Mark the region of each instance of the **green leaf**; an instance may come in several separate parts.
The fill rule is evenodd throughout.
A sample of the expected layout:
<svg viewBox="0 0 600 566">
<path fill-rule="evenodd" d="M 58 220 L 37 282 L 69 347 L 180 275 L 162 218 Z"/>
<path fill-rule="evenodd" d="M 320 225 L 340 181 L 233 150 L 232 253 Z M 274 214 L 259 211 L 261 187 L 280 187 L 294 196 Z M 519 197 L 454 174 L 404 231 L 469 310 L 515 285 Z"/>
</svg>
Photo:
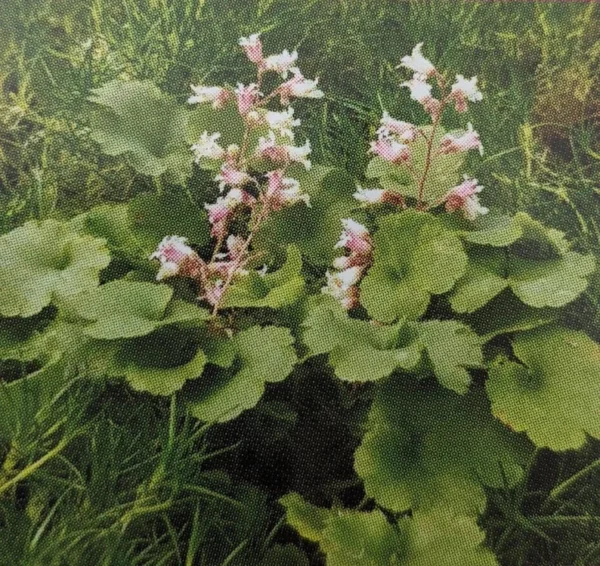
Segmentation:
<svg viewBox="0 0 600 566">
<path fill-rule="evenodd" d="M 575 300 L 588 286 L 587 277 L 595 271 L 595 261 L 592 255 L 585 256 L 575 252 L 567 251 L 561 256 L 548 259 L 527 259 L 499 250 L 482 250 L 474 249 L 469 253 L 469 263 L 466 273 L 458 282 L 450 297 L 450 302 L 454 310 L 461 313 L 471 313 L 482 307 L 508 287 L 524 303 L 535 308 L 552 307 L 561 307 Z"/>
<path fill-rule="evenodd" d="M 267 382 L 276 382 L 284 380 L 291 372 L 297 360 L 293 346 L 294 340 L 288 329 L 277 327 L 260 327 L 256 326 L 240 332 L 231 339 L 236 353 L 236 360 L 231 368 L 209 372 L 185 391 L 189 412 L 195 417 L 205 421 L 226 421 L 236 417 L 242 412 L 255 406 L 262 396 Z"/>
<path fill-rule="evenodd" d="M 110 257 L 103 240 L 75 233 L 67 224 L 52 220 L 47 220 L 42 222 L 31 221 L 7 234 L 0 237 L 0 247 L 2 251 L 2 260 L 0 264 L 0 315 L 9 317 L 20 316 L 32 316 L 54 301 L 98 286 L 100 271 L 108 265 Z"/>
<path fill-rule="evenodd" d="M 499 216 L 495 216 L 487 214 L 478 218 L 475 222 L 476 230 L 470 231 L 464 231 L 462 235 L 464 239 L 474 244 L 491 246 L 496 247 L 504 247 L 513 243 L 523 235 L 523 228 L 517 217 Z"/>
<path fill-rule="evenodd" d="M 588 286 L 587 277 L 595 271 L 595 261 L 592 255 L 585 256 L 575 252 L 568 252 L 559 258 L 546 260 L 532 260 L 516 258 L 510 260 L 510 286 L 514 293 L 525 303 L 536 308 L 547 307 L 561 307 L 575 300 Z"/>
<path fill-rule="evenodd" d="M 301 189 L 309 195 L 311 206 L 299 203 L 271 215 L 256 236 L 255 245 L 257 249 L 272 252 L 281 247 L 295 244 L 303 255 L 316 264 L 329 265 L 336 254 L 334 247 L 340 237 L 342 229 L 341 219 L 348 217 L 358 204 L 352 195 L 355 190 L 353 179 L 345 171 L 316 165 L 309 172 L 299 169 L 289 174 L 300 181 Z"/>
<path fill-rule="evenodd" d="M 171 97 L 163 93 L 150 81 L 127 81 L 113 80 L 94 90 L 89 100 L 95 103 L 91 121 L 91 138 L 99 143 L 105 154 L 114 156 L 125 155 L 129 163 L 135 170 L 144 175 L 157 176 L 167 173 L 178 183 L 183 183 L 191 173 L 192 154 L 186 141 L 187 126 L 189 113 Z"/>
<path fill-rule="evenodd" d="M 204 246 L 210 242 L 210 228 L 206 211 L 194 203 L 185 195 L 172 193 L 166 194 L 146 193 L 137 196 L 128 203 L 128 217 L 129 227 L 147 252 L 153 251 L 161 240 L 168 235 L 176 235 L 187 238 L 192 245 Z"/>
<path fill-rule="evenodd" d="M 167 307 L 174 291 L 170 286 L 151 283 L 117 280 L 105 284 L 90 292 L 81 294 L 73 300 L 69 306 L 76 315 L 87 322 L 83 330 L 86 335 L 96 339 L 111 340 L 143 336 L 151 333 L 159 327 L 182 322 L 204 320 L 208 318 L 208 312 L 194 305 L 180 301 L 175 301 L 167 312 Z"/>
<path fill-rule="evenodd" d="M 540 328 L 517 334 L 512 341 L 514 354 L 521 363 L 502 359 L 497 360 L 489 370 L 490 377 L 486 385 L 494 414 L 516 431 L 525 431 L 536 445 L 557 450 L 578 449 L 585 443 L 586 434 L 600 439 L 600 413 L 597 405 L 600 394 L 600 346 L 582 332 L 553 326 Z"/>
<path fill-rule="evenodd" d="M 119 252 L 128 257 L 139 257 L 141 251 L 140 246 L 129 226 L 128 217 L 128 204 L 104 204 L 96 207 L 72 219 L 70 223 L 76 231 L 81 232 L 97 237 L 105 239 L 109 248 L 113 252 Z"/>
<path fill-rule="evenodd" d="M 469 261 L 465 274 L 457 283 L 450 296 L 450 303 L 454 311 L 460 313 L 470 313 L 478 310 L 503 291 L 509 285 L 509 281 L 504 277 L 506 258 L 505 254 L 501 251 L 485 249 L 476 249 L 469 252 Z"/>
<path fill-rule="evenodd" d="M 401 564 L 400 558 L 405 546 L 405 537 L 387 521 L 382 512 L 378 510 L 366 513 L 349 510 L 332 510 L 320 508 L 305 502 L 299 494 L 290 493 L 279 500 L 286 509 L 287 522 L 297 530 L 301 536 L 318 543 L 322 551 L 327 555 L 327 566 L 373 566 Z"/>
<path fill-rule="evenodd" d="M 384 189 L 398 192 L 408 197 L 419 198 L 419 187 L 414 178 L 412 171 L 416 171 L 420 177 L 425 170 L 427 158 L 427 143 L 423 136 L 418 136 L 416 140 L 410 144 L 411 150 L 410 170 L 405 164 L 389 164 L 379 157 L 373 158 L 367 168 L 366 176 L 370 178 L 377 178 Z M 445 132 L 442 127 L 438 127 L 436 131 L 433 146 L 433 154 L 435 158 L 431 160 L 424 186 L 423 198 L 424 202 L 433 202 L 442 198 L 452 188 L 460 182 L 460 173 L 464 160 L 464 156 L 460 154 L 437 154 L 439 143 Z M 431 127 L 421 128 L 427 135 L 431 135 Z"/>
<path fill-rule="evenodd" d="M 292 304 L 303 294 L 305 285 L 303 278 L 300 274 L 302 266 L 302 257 L 296 246 L 290 245 L 287 251 L 287 259 L 284 265 L 277 271 L 261 275 L 254 270 L 242 277 L 233 285 L 229 288 L 224 297 L 222 304 L 222 308 L 239 307 L 261 307 L 280 308 Z"/>
<path fill-rule="evenodd" d="M 492 552 L 483 546 L 485 535 L 478 527 L 476 521 L 473 517 L 457 515 L 448 509 L 439 508 L 424 513 L 420 512 L 413 513 L 412 519 L 404 519 L 400 521 L 400 527 L 408 536 L 407 552 L 401 564 L 405 566 L 495 566 L 497 562 Z"/>
<path fill-rule="evenodd" d="M 560 309 L 546 308 L 537 309 L 527 306 L 514 296 L 509 290 L 503 292 L 493 299 L 489 303 L 466 318 L 466 322 L 474 329 L 484 343 L 499 335 L 506 334 L 528 330 L 543 326 L 559 318 L 561 313 Z"/>
<path fill-rule="evenodd" d="M 285 508 L 287 523 L 291 525 L 302 537 L 314 542 L 320 541 L 328 519 L 331 513 L 329 510 L 313 505 L 305 501 L 302 496 L 296 493 L 289 493 L 279 499 L 279 503 Z"/>
<path fill-rule="evenodd" d="M 192 330 L 173 326 L 159 328 L 148 335 L 122 340 L 89 340 L 76 352 L 76 356 L 84 366 L 89 377 L 124 377 L 133 389 L 149 392 L 154 395 L 168 396 L 181 389 L 186 381 L 200 378 L 208 358 L 200 348 L 199 334 Z"/>
<path fill-rule="evenodd" d="M 522 237 L 513 245 L 513 250 L 520 256 L 532 259 L 550 259 L 560 257 L 569 251 L 569 244 L 566 240 L 563 232 L 547 227 L 524 212 L 518 212 L 514 218 L 515 223 L 519 226 L 522 232 Z"/>
<path fill-rule="evenodd" d="M 431 388 L 395 376 L 381 383 L 369 415 L 367 431 L 355 455 L 355 469 L 364 482 L 366 493 L 383 506 L 396 512 L 411 508 L 424 512 L 443 505 L 455 513 L 476 516 L 485 503 L 484 485 L 495 487 L 513 486 L 523 477 L 522 467 L 531 455 L 531 446 L 525 438 L 510 431 L 492 417 L 486 398 L 481 391 L 473 391 L 463 397 L 439 387 Z"/>
<path fill-rule="evenodd" d="M 389 327 L 376 326 L 368 322 L 349 318 L 346 311 L 331 297 L 321 296 L 315 298 L 304 322 L 303 342 L 307 345 L 312 356 L 329 352 L 329 360 L 338 378 L 347 381 L 372 381 L 388 376 L 398 368 L 410 369 L 416 366 L 421 356 L 420 347 L 411 343 L 410 337 L 403 334 L 406 325 L 402 323 Z"/>
<path fill-rule="evenodd" d="M 429 321 L 422 323 L 418 323 L 418 341 L 425 350 L 434 373 L 440 384 L 460 394 L 466 393 L 471 382 L 470 376 L 466 368 L 475 368 L 483 366 L 483 357 L 480 338 L 467 326 L 457 321 Z"/>
<path fill-rule="evenodd" d="M 388 216 L 381 220 L 379 229 L 374 236 L 374 263 L 361 285 L 361 302 L 374 319 L 384 322 L 392 322 L 398 318 L 416 319 L 425 313 L 432 294 L 441 294 L 450 290 L 458 279 L 464 274 L 467 264 L 467 257 L 457 236 L 446 228 L 440 220 L 428 213 L 407 210 L 401 213 Z"/>
</svg>

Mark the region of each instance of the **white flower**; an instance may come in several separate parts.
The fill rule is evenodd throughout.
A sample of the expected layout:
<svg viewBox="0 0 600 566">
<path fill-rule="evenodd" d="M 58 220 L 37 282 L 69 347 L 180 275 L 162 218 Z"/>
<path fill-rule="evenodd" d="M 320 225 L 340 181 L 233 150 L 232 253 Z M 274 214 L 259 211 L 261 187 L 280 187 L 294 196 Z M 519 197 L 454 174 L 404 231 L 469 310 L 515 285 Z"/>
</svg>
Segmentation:
<svg viewBox="0 0 600 566">
<path fill-rule="evenodd" d="M 267 111 L 265 118 L 270 128 L 278 133 L 282 136 L 286 136 L 291 139 L 294 139 L 294 133 L 292 129 L 293 128 L 300 125 L 301 123 L 300 119 L 293 119 L 294 111 L 290 106 L 286 111 L 279 112 L 271 111 Z"/>
<path fill-rule="evenodd" d="M 202 133 L 202 134 L 198 142 L 190 147 L 194 153 L 196 162 L 197 164 L 201 158 L 217 159 L 223 159 L 226 154 L 224 148 L 219 145 L 217 141 L 222 135 L 218 132 L 209 135 L 207 131 Z"/>
<path fill-rule="evenodd" d="M 160 269 L 155 279 L 160 280 L 176 275 L 180 273 L 189 276 L 194 274 L 193 268 L 198 269 L 202 262 L 195 251 L 187 245 L 187 239 L 176 235 L 164 237 L 157 247 L 156 251 L 150 255 L 150 260 L 156 259 L 160 261 Z"/>
<path fill-rule="evenodd" d="M 467 175 L 464 175 L 464 181 L 459 185 L 450 190 L 445 197 L 445 207 L 448 212 L 454 212 L 458 210 L 462 211 L 465 217 L 470 220 L 475 220 L 478 216 L 486 214 L 490 211 L 487 208 L 481 205 L 477 195 L 483 190 L 482 186 L 478 185 L 478 180 L 469 178 Z"/>
<path fill-rule="evenodd" d="M 452 85 L 451 94 L 457 94 L 459 93 L 470 101 L 473 102 L 482 101 L 483 96 L 477 85 L 477 77 L 475 76 L 470 79 L 465 79 L 464 75 L 456 75 L 456 82 Z"/>
<path fill-rule="evenodd" d="M 355 199 L 363 203 L 370 204 L 380 203 L 383 202 L 383 198 L 386 190 L 380 189 L 366 189 L 358 187 L 356 192 L 352 195 Z"/>
<path fill-rule="evenodd" d="M 411 55 L 404 56 L 401 60 L 401 66 L 405 67 L 411 70 L 420 77 L 427 78 L 435 74 L 436 70 L 433 64 L 428 59 L 424 57 L 421 51 L 423 45 L 423 41 L 414 47 Z"/>
<path fill-rule="evenodd" d="M 439 151 L 444 154 L 450 154 L 464 152 L 473 149 L 478 149 L 481 155 L 483 155 L 483 147 L 481 143 L 479 134 L 474 130 L 470 121 L 467 125 L 467 130 L 459 134 L 447 133 L 440 141 Z"/>
<path fill-rule="evenodd" d="M 376 131 L 380 138 L 384 138 L 393 135 L 403 142 L 409 142 L 414 141 L 416 134 L 416 128 L 413 124 L 392 118 L 388 112 L 385 110 L 383 116 L 380 122 L 382 126 Z"/>
<path fill-rule="evenodd" d="M 204 103 L 211 102 L 214 108 L 217 109 L 223 107 L 230 95 L 229 91 L 221 87 L 215 86 L 197 86 L 191 85 L 191 89 L 194 91 L 194 95 L 188 98 L 187 102 L 191 104 L 198 103 Z"/>
<path fill-rule="evenodd" d="M 483 96 L 477 85 L 477 78 L 476 76 L 466 80 L 463 75 L 456 75 L 456 82 L 452 85 L 451 94 L 451 98 L 455 100 L 456 106 L 456 110 L 459 112 L 463 112 L 467 111 L 467 100 L 473 102 L 477 102 L 482 100 Z"/>
<path fill-rule="evenodd" d="M 285 147 L 288 153 L 290 161 L 302 163 L 307 170 L 311 168 L 311 161 L 306 157 L 311 153 L 311 149 L 309 140 L 307 140 L 303 146 L 295 146 L 289 145 Z"/>
<path fill-rule="evenodd" d="M 433 98 L 431 92 L 432 86 L 424 81 L 416 78 L 414 78 L 409 81 L 406 81 L 400 85 L 410 88 L 411 94 L 411 99 L 415 100 L 423 104 L 429 100 Z"/>
<path fill-rule="evenodd" d="M 281 53 L 276 55 L 272 55 L 266 58 L 263 63 L 266 70 L 274 71 L 281 74 L 283 78 L 287 78 L 289 71 L 295 69 L 294 65 L 298 57 L 297 51 L 290 52 L 286 49 Z"/>
<path fill-rule="evenodd" d="M 292 97 L 305 98 L 320 98 L 324 96 L 323 92 L 317 88 L 318 78 L 311 80 L 305 78 L 298 68 L 292 68 L 291 71 L 294 76 L 278 87 L 278 92 L 281 98 L 282 104 L 289 104 L 289 99 Z"/>
</svg>

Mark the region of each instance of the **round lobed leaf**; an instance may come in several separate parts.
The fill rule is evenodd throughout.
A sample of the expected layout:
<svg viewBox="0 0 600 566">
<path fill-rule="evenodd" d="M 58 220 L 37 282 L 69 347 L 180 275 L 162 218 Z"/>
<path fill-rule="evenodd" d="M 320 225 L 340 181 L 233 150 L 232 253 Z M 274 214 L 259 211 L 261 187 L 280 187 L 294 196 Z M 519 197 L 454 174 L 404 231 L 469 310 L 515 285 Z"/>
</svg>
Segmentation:
<svg viewBox="0 0 600 566">
<path fill-rule="evenodd" d="M 600 439 L 600 411 L 598 401 L 600 397 L 600 346 L 582 332 L 558 327 L 553 326 L 540 328 L 517 334 L 512 340 L 513 350 L 520 363 L 501 358 L 494 363 L 489 371 L 490 377 L 485 386 L 492 403 L 492 410 L 497 417 L 516 431 L 525 431 L 537 446 L 558 450 L 577 449 L 583 445 L 587 435 Z"/>
<path fill-rule="evenodd" d="M 0 237 L 0 246 L 2 250 L 2 260 L 0 264 L 0 315 L 10 317 L 21 316 L 25 317 L 34 315 L 53 302 L 96 287 L 99 282 L 99 272 L 109 265 L 110 257 L 104 240 L 78 234 L 70 228 L 68 224 L 52 220 L 46 220 L 41 222 L 31 221 L 5 235 Z"/>
<path fill-rule="evenodd" d="M 407 210 L 401 213 L 388 216 L 381 220 L 379 229 L 374 236 L 374 263 L 361 285 L 361 302 L 371 317 L 383 322 L 392 322 L 400 318 L 416 319 L 425 314 L 431 295 L 448 292 L 464 273 L 467 265 L 467 257 L 457 236 L 446 228 L 440 220 L 428 213 Z"/>
<path fill-rule="evenodd" d="M 272 326 L 263 328 L 255 326 L 236 334 L 231 340 L 237 357 L 230 368 L 207 372 L 203 379 L 191 384 L 184 392 L 189 412 L 195 417 L 205 421 L 217 421 L 222 422 L 233 419 L 245 410 L 254 407 L 263 394 L 266 383 L 282 381 L 290 374 L 297 360 L 293 346 L 294 340 L 288 329 Z"/>
<path fill-rule="evenodd" d="M 430 388 L 396 376 L 381 383 L 370 412 L 365 436 L 355 455 L 355 469 L 364 482 L 366 492 L 381 505 L 394 511 L 403 511 L 410 508 L 423 512 L 443 505 L 454 512 L 475 517 L 485 503 L 484 485 L 494 487 L 514 486 L 523 476 L 522 468 L 533 450 L 527 439 L 509 430 L 491 416 L 487 400 L 481 391 L 473 391 L 463 397 L 439 387 Z"/>
</svg>

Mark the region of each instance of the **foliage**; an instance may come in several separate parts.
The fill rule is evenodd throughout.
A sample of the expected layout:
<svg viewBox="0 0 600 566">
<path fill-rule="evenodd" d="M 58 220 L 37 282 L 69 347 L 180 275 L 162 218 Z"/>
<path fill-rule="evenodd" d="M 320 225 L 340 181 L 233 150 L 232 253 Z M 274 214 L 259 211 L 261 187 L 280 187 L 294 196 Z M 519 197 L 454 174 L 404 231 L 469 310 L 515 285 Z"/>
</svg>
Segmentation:
<svg viewBox="0 0 600 566">
<path fill-rule="evenodd" d="M 593 564 L 598 558 L 597 448 L 598 296 L 597 160 L 593 81 L 598 61 L 596 7 L 536 5 L 403 3 L 266 1 L 92 2 L 89 6 L 10 0 L 1 31 L 8 40 L 0 58 L 0 207 L 0 463 L 0 541 L 6 563 L 283 564 L 548 564 Z M 263 49 L 299 48 L 301 64 L 320 84 L 295 72 L 295 52 L 264 56 Z M 438 70 L 418 50 L 403 58 L 421 40 L 447 71 Z M 460 67 L 480 81 L 465 79 L 449 82 Z M 241 64 L 243 51 L 254 65 L 254 74 Z M 368 156 L 366 136 L 375 136 Z"/>
</svg>

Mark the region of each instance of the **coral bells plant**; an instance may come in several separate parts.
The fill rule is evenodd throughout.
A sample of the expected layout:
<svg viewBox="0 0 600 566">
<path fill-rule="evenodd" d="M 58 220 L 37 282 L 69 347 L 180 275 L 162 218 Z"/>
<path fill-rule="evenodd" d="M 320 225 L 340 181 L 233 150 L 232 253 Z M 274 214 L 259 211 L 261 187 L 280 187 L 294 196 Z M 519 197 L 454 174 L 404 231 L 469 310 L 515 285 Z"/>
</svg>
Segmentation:
<svg viewBox="0 0 600 566">
<path fill-rule="evenodd" d="M 483 153 L 481 138 L 465 115 L 482 97 L 476 77 L 450 79 L 424 55 L 422 43 L 400 61 L 399 87 L 423 108 L 428 123 L 418 125 L 384 111 L 369 146 L 370 160 L 359 185 L 346 171 L 310 162 L 311 145 L 302 138 L 292 100 L 322 98 L 317 79 L 306 79 L 298 68 L 296 50 L 266 56 L 259 33 L 239 40 L 239 47 L 257 72 L 253 83 L 230 86 L 194 85 L 186 104 L 168 96 L 148 81 L 112 81 L 91 93 L 91 136 L 103 150 L 157 187 L 120 204 L 102 205 L 68 221 L 32 221 L 0 237 L 0 358 L 23 364 L 23 376 L 5 385 L 9 394 L 0 396 L 0 437 L 12 436 L 79 377 L 125 380 L 132 389 L 171 399 L 172 429 L 179 406 L 195 419 L 214 424 L 233 420 L 246 411 L 257 419 L 238 421 L 240 428 L 260 431 L 261 444 L 280 447 L 286 434 L 294 446 L 320 435 L 318 419 L 296 418 L 309 384 L 329 416 L 342 404 L 344 436 L 357 446 L 344 481 L 327 481 L 327 500 L 350 502 L 336 486 L 360 486 L 366 498 L 356 509 L 315 507 L 293 492 L 280 499 L 289 524 L 303 537 L 317 543 L 330 564 L 436 564 L 495 565 L 478 522 L 491 494 L 495 502 L 525 490 L 527 473 L 539 453 L 581 449 L 588 437 L 599 438 L 600 346 L 576 326 L 568 310 L 577 307 L 596 267 L 594 257 L 572 249 L 564 234 L 519 211 L 511 217 L 488 209 L 478 200 L 484 189 L 464 168 L 465 155 Z M 466 124 L 462 130 L 445 131 L 444 122 L 455 111 Z M 206 180 L 187 185 L 195 167 L 209 172 Z M 148 107 L 158 123 L 147 127 Z M 228 496 L 222 503 L 241 504 Z"/>
<path fill-rule="evenodd" d="M 309 195 L 302 192 L 299 181 L 286 175 L 293 164 L 298 163 L 310 170 L 310 144 L 308 140 L 302 145 L 295 145 L 295 128 L 301 125 L 300 119 L 294 118 L 294 110 L 289 104 L 295 98 L 320 98 L 324 93 L 317 88 L 317 80 L 306 80 L 296 65 L 298 53 L 285 50 L 280 54 L 264 57 L 262 44 L 259 33 L 240 39 L 239 43 L 249 60 L 257 66 L 256 82 L 246 85 L 239 83 L 234 90 L 216 86 L 191 86 L 194 93 L 187 101 L 191 104 L 211 104 L 215 111 L 223 110 L 232 99 L 243 122 L 243 132 L 238 142 L 223 147 L 218 143 L 223 134 L 218 131 L 204 131 L 196 143 L 191 146 L 196 163 L 209 160 L 218 164 L 219 172 L 215 178 L 223 195 L 214 203 L 205 204 L 215 244 L 211 259 L 205 262 L 177 236 L 166 236 L 151 257 L 162 262 L 158 278 L 178 275 L 194 279 L 198 285 L 199 298 L 211 304 L 213 315 L 218 312 L 225 294 L 235 279 L 249 275 L 246 267 L 253 258 L 250 245 L 256 233 L 273 213 L 301 201 L 310 207 Z M 268 73 L 278 74 L 284 80 L 267 95 L 262 92 L 264 76 Z M 250 215 L 243 235 L 230 233 L 232 223 L 243 214 Z M 266 106 L 280 98 L 283 110 L 271 110 Z M 251 141 L 258 133 L 266 131 L 266 135 L 259 136 L 257 144 Z M 294 76 L 285 81 L 290 73 Z"/>
</svg>

